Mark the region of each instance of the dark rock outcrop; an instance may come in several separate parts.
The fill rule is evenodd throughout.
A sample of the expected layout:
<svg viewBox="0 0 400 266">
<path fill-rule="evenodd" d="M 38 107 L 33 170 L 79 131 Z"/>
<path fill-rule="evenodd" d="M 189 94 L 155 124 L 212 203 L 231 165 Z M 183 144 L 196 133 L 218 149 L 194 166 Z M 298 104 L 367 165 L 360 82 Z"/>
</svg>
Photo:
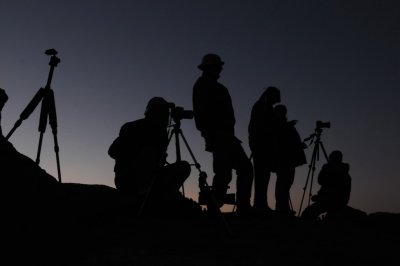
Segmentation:
<svg viewBox="0 0 400 266">
<path fill-rule="evenodd" d="M 400 214 L 378 212 L 368 215 L 360 211 L 350 208 L 337 217 L 327 217 L 322 221 L 311 223 L 305 223 L 298 219 L 283 220 L 273 215 L 266 217 L 241 217 L 234 214 L 223 214 L 233 234 L 228 236 L 221 233 L 223 229 L 206 215 L 191 218 L 158 216 L 154 217 L 136 217 L 133 206 L 120 197 L 115 189 L 104 185 L 91 185 L 71 183 L 60 183 L 42 169 L 32 160 L 19 152 L 3 138 L 0 141 L 0 170 L 2 185 L 2 229 L 3 255 L 0 260 L 6 265 L 205 265 L 362 265 L 370 264 L 379 265 L 398 265 L 398 256 L 400 233 Z"/>
</svg>

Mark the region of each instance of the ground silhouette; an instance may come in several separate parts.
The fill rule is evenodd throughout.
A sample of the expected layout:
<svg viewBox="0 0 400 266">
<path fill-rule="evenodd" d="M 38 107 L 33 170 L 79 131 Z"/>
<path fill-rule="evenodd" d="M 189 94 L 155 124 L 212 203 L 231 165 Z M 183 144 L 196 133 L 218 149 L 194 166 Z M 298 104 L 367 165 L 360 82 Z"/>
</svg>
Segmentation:
<svg viewBox="0 0 400 266">
<path fill-rule="evenodd" d="M 115 189 L 107 186 L 66 183 L 60 183 L 29 158 L 20 153 L 7 141 L 3 138 L 0 143 L 0 159 L 4 208 L 2 212 L 4 253 L 2 259 L 9 265 L 27 264 L 32 265 L 267 265 L 363 265 L 372 263 L 378 265 L 398 265 L 399 259 L 397 253 L 400 247 L 400 214 L 379 212 L 367 215 L 349 208 L 349 212 L 338 218 L 327 219 L 313 223 L 303 223 L 296 218 L 288 220 L 272 215 L 263 217 L 239 216 L 232 213 L 224 214 L 233 234 L 227 236 L 219 225 L 205 214 L 197 218 L 167 217 L 140 217 L 130 214 L 130 207 L 120 200 Z"/>
</svg>

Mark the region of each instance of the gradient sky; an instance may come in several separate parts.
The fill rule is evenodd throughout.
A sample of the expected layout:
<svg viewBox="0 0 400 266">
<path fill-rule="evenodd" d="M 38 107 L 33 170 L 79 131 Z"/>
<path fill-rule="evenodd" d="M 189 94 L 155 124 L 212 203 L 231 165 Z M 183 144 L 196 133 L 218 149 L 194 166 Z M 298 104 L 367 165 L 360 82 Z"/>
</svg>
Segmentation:
<svg viewBox="0 0 400 266">
<path fill-rule="evenodd" d="M 322 142 L 328 152 L 338 149 L 344 153 L 344 161 L 349 162 L 353 185 L 350 205 L 370 213 L 378 211 L 400 212 L 400 103 L 400 5 L 398 1 L 322 1 L 316 0 L 302 1 L 174 0 L 164 1 L 98 0 L 92 1 L 0 0 L 0 87 L 6 90 L 10 98 L 3 111 L 3 131 L 6 135 L 39 88 L 45 86 L 49 69 L 49 57 L 44 54 L 45 50 L 55 47 L 62 62 L 56 67 L 52 85 L 55 95 L 59 127 L 60 158 L 63 181 L 90 184 L 103 184 L 114 187 L 113 160 L 107 154 L 108 147 L 117 136 L 122 123 L 142 118 L 147 101 L 154 96 L 160 96 L 186 109 L 191 109 L 192 86 L 200 73 L 197 67 L 203 55 L 210 52 L 218 53 L 226 63 L 220 80 L 230 91 L 237 119 L 236 132 L 248 154 L 247 129 L 251 108 L 266 86 L 272 85 L 281 89 L 283 103 L 287 105 L 289 119 L 299 120 L 297 128 L 303 139 L 313 134 L 317 120 L 331 122 L 331 128 L 323 129 Z M 21 153 L 35 159 L 39 137 L 38 126 L 40 109 L 38 109 L 19 127 L 10 140 Z M 211 155 L 204 151 L 204 143 L 192 120 L 182 120 L 182 129 L 203 170 L 207 172 L 209 184 L 212 178 Z M 56 164 L 51 131 L 49 127 L 45 134 L 40 166 L 56 177 Z M 308 164 L 297 169 L 295 181 L 291 192 L 296 211 L 301 199 L 308 169 Z M 185 185 L 186 195 L 197 200 L 198 186 L 198 173 L 195 168 Z M 275 181 L 273 176 L 270 187 L 270 205 L 274 206 L 273 190 Z M 170 143 L 169 162 L 175 161 L 174 144 Z M 182 145 L 183 159 L 193 162 Z M 322 155 L 317 164 L 317 172 L 325 161 Z M 305 150 L 310 161 L 312 146 Z M 235 192 L 235 178 L 230 191 Z M 314 180 L 315 192 L 319 187 Z"/>
</svg>

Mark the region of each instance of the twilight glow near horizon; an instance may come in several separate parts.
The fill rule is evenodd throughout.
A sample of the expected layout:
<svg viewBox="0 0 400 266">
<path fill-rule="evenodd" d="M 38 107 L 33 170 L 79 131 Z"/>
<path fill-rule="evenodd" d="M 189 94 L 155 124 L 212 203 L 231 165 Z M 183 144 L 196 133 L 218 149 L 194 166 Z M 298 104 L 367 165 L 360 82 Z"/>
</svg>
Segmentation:
<svg viewBox="0 0 400 266">
<path fill-rule="evenodd" d="M 116 0 L 112 1 L 47 1 L 0 0 L 0 87 L 6 90 L 9 99 L 2 113 L 2 126 L 4 135 L 8 132 L 39 88 L 45 86 L 49 69 L 49 58 L 43 52 L 50 48 L 55 48 L 61 61 L 55 70 L 52 85 L 55 95 L 58 120 L 58 134 L 63 181 L 68 182 L 114 186 L 114 161 L 106 152 L 123 124 L 143 117 L 145 107 L 150 97 L 159 96 L 188 110 L 192 109 L 192 86 L 201 73 L 197 68 L 203 55 L 210 52 L 219 54 L 225 63 L 220 80 L 230 91 L 236 116 L 236 133 L 249 156 L 247 129 L 252 106 L 267 86 L 275 86 L 281 90 L 282 101 L 288 108 L 288 118 L 298 120 L 297 129 L 303 139 L 313 133 L 317 120 L 331 122 L 331 127 L 323 130 L 322 141 L 327 151 L 341 150 L 350 168 L 352 179 L 352 192 L 349 205 L 369 213 L 381 211 L 400 212 L 400 103 L 400 5 L 398 1 L 290 1 L 286 0 L 220 1 L 203 0 L 139 1 Z M 35 160 L 39 136 L 38 129 L 40 107 L 15 131 L 10 140 L 19 151 Z M 211 154 L 204 151 L 204 142 L 193 121 L 186 119 L 182 121 L 182 130 L 203 170 L 208 173 L 208 183 L 212 180 Z M 45 134 L 40 166 L 56 178 L 57 174 L 51 131 L 49 127 Z M 297 168 L 291 195 L 296 211 L 301 199 L 309 165 Z M 185 185 L 185 195 L 197 200 L 198 186 L 198 174 L 195 167 Z M 274 193 L 275 179 L 274 174 L 270 182 L 269 205 L 275 207 Z M 192 162 L 182 142 L 182 158 Z M 174 144 L 168 152 L 170 162 L 175 160 Z M 316 174 L 325 161 L 322 152 L 317 165 Z M 313 148 L 309 147 L 306 151 L 308 162 Z M 231 192 L 235 192 L 235 177 L 231 184 Z M 314 194 L 319 187 L 314 179 Z"/>
</svg>

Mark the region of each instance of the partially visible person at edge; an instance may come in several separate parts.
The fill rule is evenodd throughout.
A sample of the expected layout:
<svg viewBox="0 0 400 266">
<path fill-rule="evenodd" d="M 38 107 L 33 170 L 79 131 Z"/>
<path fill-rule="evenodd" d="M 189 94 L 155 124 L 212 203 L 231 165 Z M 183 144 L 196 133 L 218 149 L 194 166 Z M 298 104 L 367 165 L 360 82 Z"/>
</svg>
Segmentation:
<svg viewBox="0 0 400 266">
<path fill-rule="evenodd" d="M 8 97 L 4 89 L 0 88 L 0 138 L 3 138 L 1 123 L 1 112 L 5 104 L 8 100 Z"/>
</svg>

